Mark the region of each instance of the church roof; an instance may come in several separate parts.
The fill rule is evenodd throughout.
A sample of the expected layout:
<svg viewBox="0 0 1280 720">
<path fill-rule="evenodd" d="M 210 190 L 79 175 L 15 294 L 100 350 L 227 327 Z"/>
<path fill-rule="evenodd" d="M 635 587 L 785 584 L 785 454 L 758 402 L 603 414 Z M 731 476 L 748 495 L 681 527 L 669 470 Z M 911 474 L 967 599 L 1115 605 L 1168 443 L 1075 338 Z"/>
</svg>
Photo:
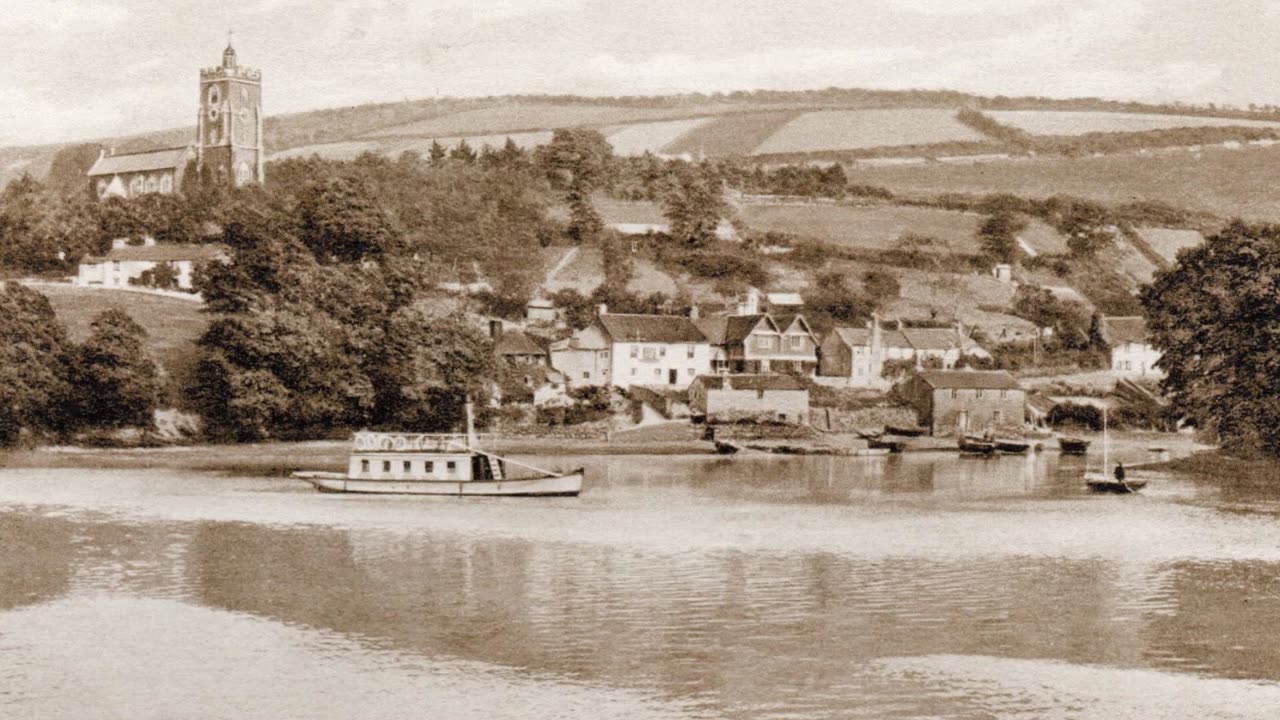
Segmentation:
<svg viewBox="0 0 1280 720">
<path fill-rule="evenodd" d="M 188 145 L 175 148 L 116 155 L 104 155 L 97 160 L 87 173 L 91 177 L 112 175 L 163 169 L 177 169 L 187 162 L 191 149 Z"/>
</svg>

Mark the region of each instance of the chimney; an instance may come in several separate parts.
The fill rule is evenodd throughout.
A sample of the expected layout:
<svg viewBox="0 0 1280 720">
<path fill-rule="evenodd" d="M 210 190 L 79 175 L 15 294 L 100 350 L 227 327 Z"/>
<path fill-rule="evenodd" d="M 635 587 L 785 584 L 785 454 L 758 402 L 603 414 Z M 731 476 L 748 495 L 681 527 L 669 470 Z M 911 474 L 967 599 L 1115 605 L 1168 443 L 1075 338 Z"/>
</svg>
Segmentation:
<svg viewBox="0 0 1280 720">
<path fill-rule="evenodd" d="M 903 321 L 899 318 L 895 319 L 896 325 L 896 331 L 902 331 L 904 327 Z"/>
<path fill-rule="evenodd" d="M 743 315 L 754 315 L 760 313 L 760 291 L 754 287 L 750 287 L 747 292 Z"/>
<path fill-rule="evenodd" d="M 127 247 L 129 242 L 129 238 L 125 237 L 121 237 L 119 238 L 114 238 L 112 241 L 112 249 L 121 249 Z"/>
<path fill-rule="evenodd" d="M 699 308 L 694 304 L 689 311 L 689 317 L 691 320 L 695 320 L 699 319 Z"/>
<path fill-rule="evenodd" d="M 503 324 L 502 320 L 492 319 L 489 322 L 489 332 L 491 339 L 496 341 L 501 335 L 503 331 Z"/>
<path fill-rule="evenodd" d="M 871 328 L 870 351 L 874 355 L 880 352 L 882 344 L 882 331 L 880 317 L 877 312 L 872 312 Z"/>
<path fill-rule="evenodd" d="M 608 314 L 608 307 L 606 303 L 602 303 L 598 305 L 598 315 L 604 315 Z"/>
</svg>

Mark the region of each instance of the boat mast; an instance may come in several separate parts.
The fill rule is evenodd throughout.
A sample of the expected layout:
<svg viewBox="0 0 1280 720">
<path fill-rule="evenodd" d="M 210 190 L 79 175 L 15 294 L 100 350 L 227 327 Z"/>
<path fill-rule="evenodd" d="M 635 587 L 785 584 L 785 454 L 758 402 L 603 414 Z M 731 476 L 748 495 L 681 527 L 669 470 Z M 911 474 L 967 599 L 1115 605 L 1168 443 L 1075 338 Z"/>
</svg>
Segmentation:
<svg viewBox="0 0 1280 720">
<path fill-rule="evenodd" d="M 1107 407 L 1104 403 L 1102 410 L 1103 414 L 1104 451 L 1102 472 L 1105 474 L 1109 471 L 1109 437 L 1108 428 Z"/>
<path fill-rule="evenodd" d="M 471 448 L 475 448 L 478 444 L 478 440 L 475 429 L 474 416 L 474 410 L 472 402 L 468 395 L 465 404 L 466 427 L 467 443 Z"/>
</svg>

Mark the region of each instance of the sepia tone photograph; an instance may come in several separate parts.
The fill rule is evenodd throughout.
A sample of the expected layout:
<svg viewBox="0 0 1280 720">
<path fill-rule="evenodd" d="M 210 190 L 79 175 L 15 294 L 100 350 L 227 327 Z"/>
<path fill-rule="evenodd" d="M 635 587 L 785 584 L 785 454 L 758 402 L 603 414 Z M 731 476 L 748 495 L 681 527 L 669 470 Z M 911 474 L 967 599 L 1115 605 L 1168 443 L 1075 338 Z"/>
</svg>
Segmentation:
<svg viewBox="0 0 1280 720">
<path fill-rule="evenodd" d="M 28 720 L 505 720 L 1158 720 L 1280 718 L 1280 179 L 1280 5 L 1256 0 L 266 0 L 6 0 L 0 21 L 0 597 L 0 717 Z"/>
</svg>

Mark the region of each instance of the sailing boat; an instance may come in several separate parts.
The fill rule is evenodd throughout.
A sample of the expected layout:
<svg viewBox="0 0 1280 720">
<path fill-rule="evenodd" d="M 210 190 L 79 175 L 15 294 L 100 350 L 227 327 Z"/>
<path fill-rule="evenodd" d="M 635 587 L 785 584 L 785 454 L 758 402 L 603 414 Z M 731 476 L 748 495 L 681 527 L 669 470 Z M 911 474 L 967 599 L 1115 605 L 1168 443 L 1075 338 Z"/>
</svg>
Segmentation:
<svg viewBox="0 0 1280 720">
<path fill-rule="evenodd" d="M 1115 472 L 1109 472 L 1110 465 L 1109 448 L 1110 448 L 1106 406 L 1103 405 L 1103 455 L 1101 471 L 1087 471 L 1083 474 L 1087 488 L 1096 492 L 1109 492 L 1122 494 L 1133 493 L 1147 484 L 1145 479 L 1127 479 L 1121 470 L 1122 465 L 1117 465 Z"/>
</svg>

